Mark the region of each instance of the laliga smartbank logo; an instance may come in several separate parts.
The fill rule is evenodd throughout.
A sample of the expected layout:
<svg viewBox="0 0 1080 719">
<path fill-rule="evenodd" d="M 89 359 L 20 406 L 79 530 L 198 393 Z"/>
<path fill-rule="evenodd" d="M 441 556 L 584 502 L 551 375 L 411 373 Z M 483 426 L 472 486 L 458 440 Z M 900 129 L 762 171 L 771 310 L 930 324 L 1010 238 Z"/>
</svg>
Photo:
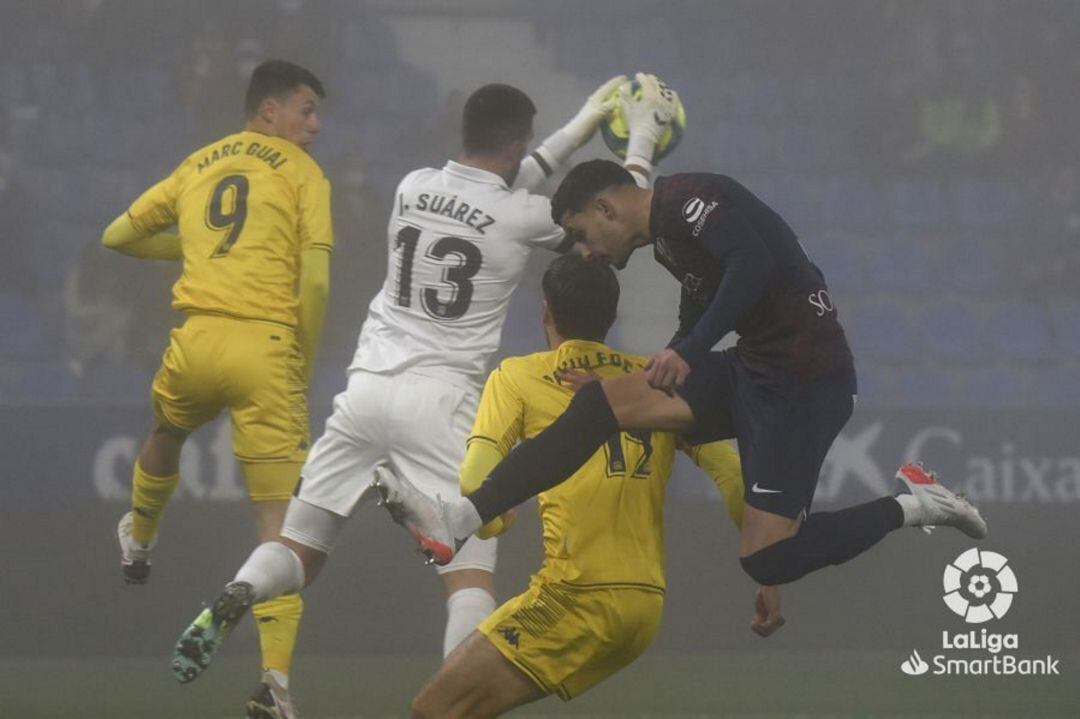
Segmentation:
<svg viewBox="0 0 1080 719">
<path fill-rule="evenodd" d="M 943 582 L 945 594 L 943 598 L 946 605 L 969 624 L 977 624 L 1004 617 L 1011 606 L 1014 595 L 1018 589 L 1017 579 L 1006 558 L 998 553 L 973 549 L 964 552 L 945 568 Z"/>
<path fill-rule="evenodd" d="M 1059 675 L 1059 660 L 1048 654 L 1037 658 L 1022 657 L 1012 652 L 1020 649 L 1019 634 L 991 632 L 984 628 L 952 633 L 942 630 L 941 652 L 925 660 L 916 649 L 900 666 L 906 675 L 917 676 L 930 673 L 935 676 L 980 675 L 1002 676 Z M 964 552 L 945 568 L 943 577 L 944 603 L 968 624 L 979 624 L 1002 619 L 1009 610 L 1019 587 L 1017 578 L 1006 557 L 998 553 L 973 548 Z"/>
<path fill-rule="evenodd" d="M 913 650 L 910 657 L 902 663 L 901 668 L 904 673 L 915 676 L 925 674 L 929 669 L 929 665 L 922 659 L 917 650 Z"/>
</svg>

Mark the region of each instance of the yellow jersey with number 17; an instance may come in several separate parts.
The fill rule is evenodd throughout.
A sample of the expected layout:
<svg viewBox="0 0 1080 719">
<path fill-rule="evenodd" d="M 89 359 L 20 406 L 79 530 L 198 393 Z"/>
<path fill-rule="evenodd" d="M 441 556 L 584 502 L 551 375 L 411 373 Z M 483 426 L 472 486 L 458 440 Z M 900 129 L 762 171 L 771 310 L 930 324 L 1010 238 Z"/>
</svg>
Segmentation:
<svg viewBox="0 0 1080 719">
<path fill-rule="evenodd" d="M 630 587 L 657 590 L 664 589 L 663 540 L 663 498 L 674 460 L 677 436 L 666 432 L 617 432 L 568 480 L 538 496 L 546 557 L 537 579 L 587 586 Z M 489 442 L 505 456 L 518 440 L 534 437 L 555 421 L 569 405 L 573 392 L 556 380 L 554 373 L 561 369 L 588 370 L 606 379 L 642 369 L 645 358 L 621 353 L 599 342 L 568 340 L 552 351 L 507 359 L 488 377 L 469 442 Z"/>
<path fill-rule="evenodd" d="M 150 234 L 177 224 L 183 253 L 183 271 L 173 290 L 173 308 L 187 314 L 213 314 L 241 319 L 269 321 L 296 327 L 301 253 L 309 248 L 333 249 L 329 183 L 318 165 L 302 148 L 287 140 L 247 130 L 225 137 L 190 154 L 171 175 L 149 189 L 132 204 L 128 212 L 135 229 Z"/>
</svg>

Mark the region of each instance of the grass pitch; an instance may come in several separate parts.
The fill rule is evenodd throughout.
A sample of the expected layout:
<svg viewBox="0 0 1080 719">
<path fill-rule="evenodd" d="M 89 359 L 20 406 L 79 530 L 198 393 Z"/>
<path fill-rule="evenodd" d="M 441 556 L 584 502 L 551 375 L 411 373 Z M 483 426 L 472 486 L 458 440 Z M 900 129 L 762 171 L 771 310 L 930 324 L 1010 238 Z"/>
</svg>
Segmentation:
<svg viewBox="0 0 1080 719">
<path fill-rule="evenodd" d="M 804 717 L 868 718 L 881 717 L 1077 717 L 1080 710 L 1080 689 L 1073 677 L 1080 655 L 1061 655 L 1062 677 L 906 677 L 898 667 L 904 657 L 882 652 L 757 652 L 699 655 L 650 652 L 638 662 L 584 696 L 566 704 L 553 697 L 522 708 L 510 715 L 521 719 L 549 717 L 607 718 Z M 181 687 L 170 676 L 167 659 L 4 660 L 0 665 L 1 715 L 21 719 L 215 719 L 241 716 L 244 699 L 256 680 L 256 656 L 225 656 L 196 682 Z M 294 669 L 293 688 L 304 719 L 387 719 L 407 716 L 408 700 L 437 663 L 434 657 L 299 657 Z"/>
</svg>

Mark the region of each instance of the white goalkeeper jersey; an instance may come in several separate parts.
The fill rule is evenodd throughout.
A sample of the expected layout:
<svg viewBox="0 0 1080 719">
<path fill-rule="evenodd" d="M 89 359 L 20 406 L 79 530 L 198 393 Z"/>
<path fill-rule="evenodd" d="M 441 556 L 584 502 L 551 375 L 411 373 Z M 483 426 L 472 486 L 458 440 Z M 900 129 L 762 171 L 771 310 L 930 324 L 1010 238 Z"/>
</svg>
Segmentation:
<svg viewBox="0 0 1080 719">
<path fill-rule="evenodd" d="M 537 246 L 555 250 L 564 240 L 563 230 L 550 219 L 550 199 L 521 190 L 511 190 L 497 174 L 449 161 L 442 169 L 426 168 L 409 173 L 399 184 L 388 228 L 389 255 L 387 275 L 382 288 L 370 304 L 350 369 L 389 374 L 408 370 L 479 388 L 483 383 L 491 355 L 497 350 L 511 295 L 518 284 L 530 251 Z"/>
</svg>

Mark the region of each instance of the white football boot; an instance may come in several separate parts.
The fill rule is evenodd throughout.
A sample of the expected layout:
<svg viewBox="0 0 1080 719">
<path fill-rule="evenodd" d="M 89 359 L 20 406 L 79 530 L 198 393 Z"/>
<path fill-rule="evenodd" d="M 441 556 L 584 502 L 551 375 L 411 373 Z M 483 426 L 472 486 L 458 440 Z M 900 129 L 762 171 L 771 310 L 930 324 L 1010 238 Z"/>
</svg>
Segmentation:
<svg viewBox="0 0 1080 719">
<path fill-rule="evenodd" d="M 143 584 L 147 582 L 151 571 L 150 552 L 156 542 L 156 538 L 146 545 L 138 542 L 132 537 L 133 519 L 133 511 L 129 511 L 121 519 L 117 528 L 117 536 L 120 547 L 123 578 L 126 584 Z"/>
<path fill-rule="evenodd" d="M 379 495 L 379 505 L 386 508 L 395 522 L 404 527 L 412 536 L 417 543 L 420 551 L 428 557 L 428 563 L 442 566 L 450 562 L 460 543 L 453 538 L 443 501 L 438 495 L 433 499 L 427 496 L 406 479 L 398 476 L 388 466 L 380 465 L 375 470 L 376 477 L 372 485 Z"/>
<path fill-rule="evenodd" d="M 256 688 L 248 701 L 246 709 L 246 719 L 298 719 L 298 714 L 287 689 L 280 685 L 269 671 L 263 672 L 261 683 Z"/>
<path fill-rule="evenodd" d="M 900 466 L 896 476 L 919 502 L 921 514 L 911 526 L 920 526 L 927 530 L 935 526 L 952 526 L 973 539 L 983 539 L 987 534 L 987 524 L 977 509 L 964 496 L 954 493 L 937 482 L 935 473 L 924 470 L 921 464 L 911 463 Z"/>
</svg>

